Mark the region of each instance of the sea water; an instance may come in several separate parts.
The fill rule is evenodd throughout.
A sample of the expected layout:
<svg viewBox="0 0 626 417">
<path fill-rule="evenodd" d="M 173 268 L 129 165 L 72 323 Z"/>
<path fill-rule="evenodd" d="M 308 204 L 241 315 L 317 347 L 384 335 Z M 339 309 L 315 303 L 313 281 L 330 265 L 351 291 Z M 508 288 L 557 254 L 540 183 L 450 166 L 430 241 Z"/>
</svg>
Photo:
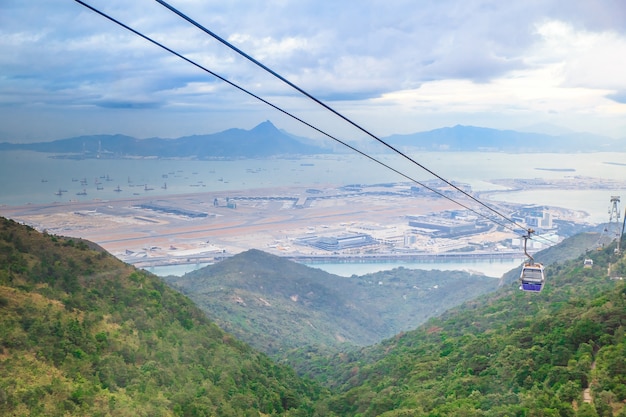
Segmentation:
<svg viewBox="0 0 626 417">
<path fill-rule="evenodd" d="M 20 151 L 0 152 L 0 205 L 44 204 L 59 202 L 119 199 L 207 192 L 291 186 L 321 186 L 327 184 L 373 183 L 399 181 L 398 175 L 375 166 L 366 160 L 344 155 L 332 156 L 325 155 L 295 159 L 254 159 L 203 161 L 175 159 L 95 159 L 83 160 L 54 158 L 48 154 Z"/>
<path fill-rule="evenodd" d="M 12 205 L 62 203 L 73 201 L 110 200 L 169 195 L 289 186 L 322 187 L 326 185 L 371 184 L 394 182 L 410 182 L 407 178 L 359 155 L 347 154 L 336 154 L 287 159 L 249 159 L 205 161 L 173 159 L 65 159 L 52 157 L 48 154 L 24 151 L 0 151 L 0 205 Z M 513 154 L 489 152 L 423 152 L 410 157 L 447 180 L 470 184 L 474 191 L 503 190 L 504 187 L 490 183 L 494 179 L 571 179 L 577 177 L 589 177 L 601 180 L 626 180 L 626 153 L 526 154 Z M 626 188 L 610 189 L 542 189 L 503 193 L 491 196 L 495 199 L 517 203 L 547 205 L 583 211 L 589 214 L 587 220 L 593 224 L 608 221 L 607 211 L 611 196 L 616 195 L 626 198 Z M 426 181 L 434 179 L 432 175 L 402 158 L 387 154 L 376 157 L 416 181 Z"/>
<path fill-rule="evenodd" d="M 90 159 L 86 160 L 55 158 L 48 154 L 24 151 L 0 151 L 0 205 L 50 204 L 74 201 L 110 200 L 209 192 L 290 186 L 323 187 L 327 185 L 372 184 L 410 181 L 406 178 L 359 155 L 346 154 L 322 155 L 298 158 L 254 159 L 204 161 L 177 159 Z M 410 156 L 446 180 L 469 184 L 474 191 L 503 191 L 505 187 L 491 183 L 492 179 L 531 179 L 538 178 L 558 180 L 586 177 L 602 180 L 626 180 L 626 153 L 526 154 L 512 154 L 488 152 L 425 152 Z M 611 196 L 617 195 L 626 200 L 626 189 L 618 187 L 614 189 L 532 189 L 492 194 L 489 198 L 514 203 L 546 205 L 586 212 L 588 216 L 585 221 L 596 224 L 609 221 L 608 211 Z M 449 269 L 472 270 L 496 277 L 518 265 L 519 259 L 455 263 L 449 262 L 423 263 L 325 264 L 310 265 L 341 276 L 359 275 L 400 266 L 421 269 Z M 415 180 L 427 181 L 434 178 L 422 169 L 400 158 L 387 154 L 378 156 L 380 160 Z M 181 275 L 200 266 L 191 265 L 167 270 L 155 269 L 153 273 Z"/>
</svg>

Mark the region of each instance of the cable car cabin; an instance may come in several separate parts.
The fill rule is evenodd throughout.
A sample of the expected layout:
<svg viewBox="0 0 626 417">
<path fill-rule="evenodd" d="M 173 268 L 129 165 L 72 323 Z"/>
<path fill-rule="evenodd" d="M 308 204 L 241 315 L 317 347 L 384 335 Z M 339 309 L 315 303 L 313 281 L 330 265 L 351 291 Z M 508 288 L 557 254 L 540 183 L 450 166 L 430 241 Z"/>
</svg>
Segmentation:
<svg viewBox="0 0 626 417">
<path fill-rule="evenodd" d="M 521 281 L 520 289 L 524 291 L 533 292 L 540 292 L 543 288 L 545 282 L 545 278 L 544 269 L 543 265 L 539 263 L 525 263 L 522 269 L 520 276 L 520 283 Z"/>
</svg>

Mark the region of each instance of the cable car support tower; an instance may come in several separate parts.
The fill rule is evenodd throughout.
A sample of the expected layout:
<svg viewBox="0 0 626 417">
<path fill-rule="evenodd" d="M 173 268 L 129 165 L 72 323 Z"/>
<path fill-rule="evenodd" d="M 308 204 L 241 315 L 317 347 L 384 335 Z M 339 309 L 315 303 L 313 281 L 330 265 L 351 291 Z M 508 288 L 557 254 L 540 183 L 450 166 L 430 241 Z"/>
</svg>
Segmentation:
<svg viewBox="0 0 626 417">
<path fill-rule="evenodd" d="M 620 202 L 620 196 L 611 196 L 609 211 L 609 221 L 605 231 L 609 239 L 609 243 L 616 239 L 621 242 L 620 217 L 620 211 L 618 206 Z M 617 250 L 615 251 L 619 251 L 619 244 Z"/>
</svg>

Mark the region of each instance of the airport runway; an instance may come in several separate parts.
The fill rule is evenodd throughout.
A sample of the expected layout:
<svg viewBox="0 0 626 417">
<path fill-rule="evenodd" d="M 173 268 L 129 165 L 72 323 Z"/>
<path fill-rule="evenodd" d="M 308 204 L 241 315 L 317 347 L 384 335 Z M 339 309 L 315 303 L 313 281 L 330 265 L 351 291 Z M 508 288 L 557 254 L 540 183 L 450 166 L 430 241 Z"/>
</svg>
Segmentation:
<svg viewBox="0 0 626 417">
<path fill-rule="evenodd" d="M 140 253 L 162 258 L 174 257 L 177 251 L 207 248 L 216 252 L 236 253 L 253 248 L 284 254 L 293 254 L 303 250 L 311 254 L 311 248 L 293 247 L 293 239 L 313 233 L 344 233 L 348 230 L 361 227 L 386 227 L 407 225 L 406 216 L 438 212 L 455 207 L 453 203 L 441 198 L 415 197 L 351 193 L 344 197 L 339 189 L 327 187 L 323 198 L 319 195 L 304 206 L 295 204 L 307 197 L 306 188 L 272 188 L 257 190 L 194 194 L 162 197 L 145 197 L 132 199 L 51 204 L 13 207 L 0 207 L 0 215 L 25 223 L 52 234 L 83 238 L 97 243 L 113 254 L 127 260 Z M 206 217 L 191 218 L 187 216 L 141 208 L 141 204 L 155 204 L 196 213 L 206 213 Z M 226 198 L 237 206 L 226 207 Z M 217 197 L 219 205 L 214 205 Z"/>
</svg>

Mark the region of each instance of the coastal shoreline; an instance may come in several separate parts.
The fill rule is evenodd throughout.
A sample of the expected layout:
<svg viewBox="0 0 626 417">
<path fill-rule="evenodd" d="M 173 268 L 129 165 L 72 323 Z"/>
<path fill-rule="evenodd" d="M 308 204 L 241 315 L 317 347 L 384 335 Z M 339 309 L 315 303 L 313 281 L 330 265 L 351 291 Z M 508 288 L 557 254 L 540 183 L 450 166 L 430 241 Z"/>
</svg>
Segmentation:
<svg viewBox="0 0 626 417">
<path fill-rule="evenodd" d="M 350 187 L 327 184 L 311 186 L 262 188 L 141 197 L 121 199 L 0 207 L 0 214 L 48 233 L 91 240 L 125 262 L 141 267 L 209 263 L 254 248 L 287 258 L 301 260 L 387 260 L 515 257 L 519 255 L 519 246 L 507 244 L 519 237 L 515 233 L 492 226 L 474 234 L 446 237 L 433 231 L 409 226 L 409 217 L 427 216 L 432 213 L 459 212 L 459 207 L 452 201 L 420 191 L 413 190 L 405 183 Z M 336 240 L 349 235 L 367 235 L 372 237 L 372 244 L 329 252 L 306 244 L 313 237 Z M 551 208 L 555 216 L 578 222 L 585 215 L 564 209 Z M 504 202 L 497 202 L 493 205 L 508 213 L 515 211 L 515 205 Z M 524 187 L 519 184 L 506 190 L 477 193 L 483 198 L 491 193 L 501 193 Z M 502 184 L 514 185 L 510 180 Z"/>
</svg>

